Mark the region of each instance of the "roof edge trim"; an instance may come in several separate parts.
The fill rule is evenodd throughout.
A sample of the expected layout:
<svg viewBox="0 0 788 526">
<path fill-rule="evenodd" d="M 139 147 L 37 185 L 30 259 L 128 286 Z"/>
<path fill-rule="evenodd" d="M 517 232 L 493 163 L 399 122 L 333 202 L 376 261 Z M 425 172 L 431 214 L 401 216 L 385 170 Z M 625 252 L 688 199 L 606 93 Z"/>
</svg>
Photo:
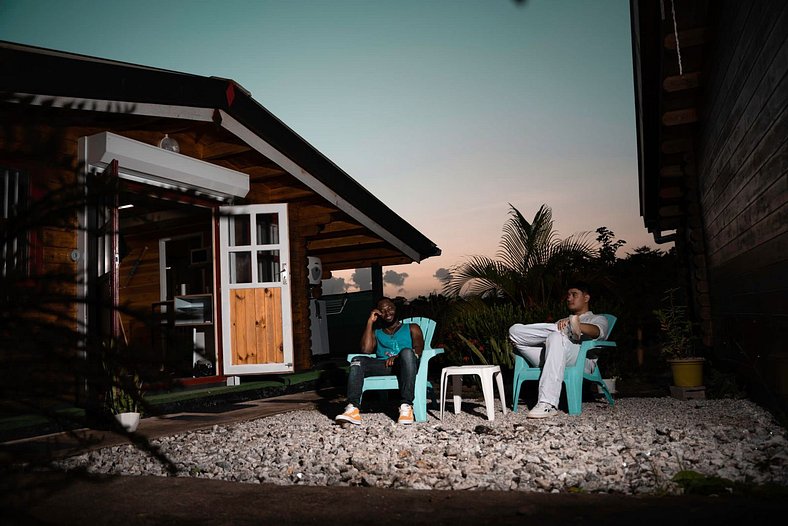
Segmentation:
<svg viewBox="0 0 788 526">
<path fill-rule="evenodd" d="M 303 168 L 223 110 L 219 110 L 221 117 L 221 126 L 256 150 L 270 159 L 294 177 L 316 192 L 331 203 L 361 222 L 366 227 L 400 250 L 415 262 L 420 262 L 421 258 L 419 252 L 405 243 L 391 232 L 374 221 L 336 193 Z"/>
</svg>

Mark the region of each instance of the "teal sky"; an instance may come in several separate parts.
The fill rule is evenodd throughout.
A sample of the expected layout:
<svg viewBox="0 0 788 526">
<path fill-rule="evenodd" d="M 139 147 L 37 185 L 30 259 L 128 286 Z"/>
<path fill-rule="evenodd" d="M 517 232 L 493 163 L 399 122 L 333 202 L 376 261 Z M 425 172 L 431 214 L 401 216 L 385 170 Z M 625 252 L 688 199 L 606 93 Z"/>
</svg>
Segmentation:
<svg viewBox="0 0 788 526">
<path fill-rule="evenodd" d="M 444 255 L 416 265 L 389 267 L 386 294 L 411 297 L 441 288 L 434 274 L 475 254 L 495 255 L 510 203 L 530 218 L 543 202 L 552 207 L 556 227 L 562 237 L 606 226 L 627 242 L 619 256 L 641 245 L 655 246 L 639 215 L 630 32 L 628 0 L 527 0 L 521 5 L 508 0 L 354 1 L 171 0 L 167 1 L 0 0 L 0 39 L 196 74 L 232 78 L 252 93 L 255 99 L 441 247 Z M 352 285 L 351 272 L 336 274 Z"/>
</svg>

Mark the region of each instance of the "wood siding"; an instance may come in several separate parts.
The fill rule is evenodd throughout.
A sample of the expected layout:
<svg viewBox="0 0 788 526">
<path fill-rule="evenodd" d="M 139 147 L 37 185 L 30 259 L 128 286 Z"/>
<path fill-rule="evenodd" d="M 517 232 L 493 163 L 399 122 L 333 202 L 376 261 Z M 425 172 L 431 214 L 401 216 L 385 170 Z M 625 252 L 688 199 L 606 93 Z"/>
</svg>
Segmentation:
<svg viewBox="0 0 788 526">
<path fill-rule="evenodd" d="M 748 2 L 724 1 L 711 5 L 716 24 L 714 45 L 709 48 L 704 110 L 698 140 L 698 180 L 715 328 L 715 350 L 729 357 L 748 357 L 778 392 L 785 387 L 785 343 L 777 336 L 788 330 L 788 229 L 788 68 L 788 4 L 782 1 Z"/>
<path fill-rule="evenodd" d="M 302 207 L 297 204 L 288 206 L 290 232 L 291 304 L 292 313 L 294 366 L 296 371 L 309 369 L 312 365 L 311 342 L 311 327 L 309 303 L 310 292 L 308 278 L 307 255 L 307 240 L 310 234 L 316 229 L 309 221 L 302 216 Z"/>
<path fill-rule="evenodd" d="M 262 289 L 234 289 L 230 295 L 230 311 L 233 347 L 232 352 L 232 365 L 242 365 L 276 363 L 280 363 L 284 361 L 282 327 L 281 298 L 281 288 L 264 288 Z"/>
</svg>

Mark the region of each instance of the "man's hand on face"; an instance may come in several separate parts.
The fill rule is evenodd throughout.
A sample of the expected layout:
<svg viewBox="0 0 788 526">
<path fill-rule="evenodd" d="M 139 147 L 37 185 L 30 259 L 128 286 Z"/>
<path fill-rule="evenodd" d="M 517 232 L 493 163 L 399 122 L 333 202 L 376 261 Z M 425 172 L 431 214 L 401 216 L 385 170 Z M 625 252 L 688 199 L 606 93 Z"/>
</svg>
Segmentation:
<svg viewBox="0 0 788 526">
<path fill-rule="evenodd" d="M 372 309 L 368 322 L 373 323 L 377 321 L 382 315 L 382 312 L 376 308 Z"/>
</svg>

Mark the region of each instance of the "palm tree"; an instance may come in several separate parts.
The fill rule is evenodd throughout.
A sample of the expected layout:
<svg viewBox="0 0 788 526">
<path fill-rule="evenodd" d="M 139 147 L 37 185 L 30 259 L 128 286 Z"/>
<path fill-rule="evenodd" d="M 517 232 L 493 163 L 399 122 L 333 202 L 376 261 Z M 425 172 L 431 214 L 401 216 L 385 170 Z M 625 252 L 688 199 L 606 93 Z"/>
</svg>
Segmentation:
<svg viewBox="0 0 788 526">
<path fill-rule="evenodd" d="M 596 251 L 586 240 L 588 233 L 580 233 L 561 240 L 553 229 L 552 210 L 543 204 L 529 223 L 511 203 L 510 218 L 503 228 L 503 234 L 496 260 L 482 255 L 471 256 L 468 261 L 452 267 L 442 290 L 448 296 L 473 295 L 484 297 L 502 297 L 525 307 L 541 305 L 560 296 L 571 275 L 581 270 L 589 260 L 595 256 Z"/>
</svg>

